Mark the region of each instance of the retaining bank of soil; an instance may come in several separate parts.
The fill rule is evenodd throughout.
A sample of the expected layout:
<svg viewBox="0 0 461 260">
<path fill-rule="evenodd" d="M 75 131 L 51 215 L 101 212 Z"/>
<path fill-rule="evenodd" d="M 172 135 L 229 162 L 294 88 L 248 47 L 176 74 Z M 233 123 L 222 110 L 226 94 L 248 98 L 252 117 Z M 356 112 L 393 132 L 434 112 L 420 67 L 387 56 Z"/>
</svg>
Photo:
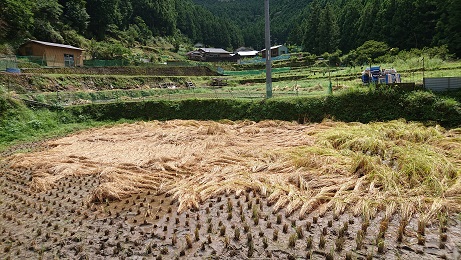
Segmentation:
<svg viewBox="0 0 461 260">
<path fill-rule="evenodd" d="M 65 74 L 102 75 L 136 75 L 159 76 L 214 76 L 218 73 L 205 66 L 189 66 L 185 67 L 177 66 L 166 66 L 148 67 L 86 67 L 64 68 L 29 68 L 21 69 L 22 73 L 31 74 Z"/>
</svg>

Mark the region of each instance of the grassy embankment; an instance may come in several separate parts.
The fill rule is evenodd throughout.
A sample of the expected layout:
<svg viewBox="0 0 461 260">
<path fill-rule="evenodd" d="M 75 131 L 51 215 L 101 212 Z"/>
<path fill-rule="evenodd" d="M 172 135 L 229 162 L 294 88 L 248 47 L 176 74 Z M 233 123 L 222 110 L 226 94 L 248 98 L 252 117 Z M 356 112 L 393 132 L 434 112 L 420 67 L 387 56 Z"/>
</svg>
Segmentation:
<svg viewBox="0 0 461 260">
<path fill-rule="evenodd" d="M 22 102 L 12 98 L 7 94 L 3 86 L 0 86 L 0 151 L 7 149 L 11 145 L 27 142 L 37 141 L 41 139 L 60 136 L 80 130 L 98 126 L 106 125 L 115 123 L 110 121 L 100 122 L 92 120 L 74 120 L 71 122 L 63 123 L 58 119 L 62 116 L 61 111 L 45 109 L 32 109 L 25 106 Z"/>
<path fill-rule="evenodd" d="M 217 76 L 213 69 L 209 69 L 210 65 L 195 67 L 132 67 L 110 68 L 79 68 L 74 70 L 64 69 L 33 69 L 25 70 L 26 74 L 13 76 L 4 74 L 0 76 L 0 83 L 22 98 L 35 100 L 39 102 L 66 106 L 96 102 L 117 102 L 121 100 L 153 100 L 199 98 L 263 98 L 266 91 L 264 70 L 224 71 L 229 76 L 224 76 L 229 84 L 220 88 L 210 86 L 211 79 Z M 334 93 L 338 93 L 345 89 L 361 86 L 360 75 L 363 68 L 359 67 L 327 67 L 322 62 L 302 67 L 280 67 L 274 68 L 273 79 L 273 97 L 290 96 L 318 96 L 325 95 L 331 78 Z M 439 76 L 455 76 L 461 74 L 461 64 L 457 62 L 449 62 L 436 58 L 426 59 L 424 69 L 421 58 L 414 57 L 405 60 L 395 59 L 393 63 L 379 64 L 384 68 L 397 68 L 402 77 L 403 82 L 411 82 L 422 83 L 423 73 L 426 77 Z M 193 89 L 186 89 L 186 82 L 193 82 L 197 88 Z M 176 85 L 177 89 L 162 89 L 166 84 Z"/>
<path fill-rule="evenodd" d="M 265 88 L 264 77 L 263 71 L 235 72 L 233 76 L 227 77 L 230 85 L 217 89 L 209 88 L 210 79 L 214 77 L 206 67 L 199 67 L 191 70 L 183 68 L 144 68 L 140 67 L 108 69 L 101 68 L 97 71 L 79 69 L 68 75 L 58 74 L 61 70 L 38 69 L 39 74 L 9 75 L 3 74 L 0 78 L 0 99 L 1 125 L 0 146 L 4 148 L 19 141 L 37 140 L 45 136 L 55 136 L 79 129 L 101 124 L 105 121 L 129 120 L 172 119 L 177 118 L 211 120 L 230 119 L 235 120 L 248 119 L 252 120 L 277 119 L 304 122 L 318 122 L 326 118 L 349 122 L 354 121 L 364 122 L 392 120 L 402 118 L 413 121 L 430 122 L 438 123 L 450 127 L 460 126 L 460 106 L 461 94 L 455 93 L 445 96 L 422 91 L 414 92 L 401 92 L 389 89 L 379 90 L 361 86 L 358 76 L 362 68 L 356 67 L 330 68 L 334 92 L 333 96 L 325 96 L 328 83 L 328 67 L 315 66 L 283 69 L 274 74 L 273 90 L 275 99 L 263 100 Z M 436 58 L 426 59 L 424 71 L 426 76 L 455 76 L 461 73 L 460 62 L 446 62 Z M 407 60 L 397 60 L 391 64 L 380 64 L 384 67 L 397 67 L 402 74 L 403 80 L 408 81 L 412 77 L 422 77 L 423 70 L 421 58 L 411 58 Z M 53 105 L 88 104 L 55 111 L 44 109 L 30 110 L 15 98 L 19 97 Z M 197 88 L 191 90 L 185 89 L 165 89 L 157 88 L 159 84 L 167 82 L 185 83 L 187 81 L 195 82 Z M 101 101 L 112 101 L 112 104 L 97 104 Z M 149 72 L 168 75 L 147 75 Z M 190 73 L 186 76 L 178 76 L 179 73 Z M 238 99 L 250 96 L 257 99 Z M 229 99 L 215 100 L 219 97 Z M 60 92 L 56 93 L 57 85 Z"/>
<path fill-rule="evenodd" d="M 426 91 L 408 92 L 401 92 L 390 89 L 382 89 L 378 90 L 358 88 L 351 89 L 335 95 L 292 98 L 276 98 L 264 101 L 256 100 L 226 99 L 198 99 L 194 98 L 181 100 L 144 101 L 138 102 L 126 101 L 104 104 L 92 104 L 69 107 L 62 110 L 37 109 L 31 110 L 10 96 L 2 86 L 1 93 L 0 107 L 2 115 L 0 143 L 3 148 L 19 141 L 29 141 L 39 139 L 43 137 L 60 135 L 80 129 L 122 120 L 158 120 L 179 119 L 217 120 L 225 119 L 236 120 L 246 119 L 258 121 L 268 119 L 304 122 L 319 122 L 326 118 L 331 118 L 339 121 L 352 122 L 356 121 L 365 123 L 375 121 L 386 121 L 402 118 L 412 121 L 431 122 L 431 124 L 440 124 L 446 127 L 459 127 L 461 123 L 461 107 L 458 95 L 452 94 L 456 98 L 437 95 Z"/>
</svg>

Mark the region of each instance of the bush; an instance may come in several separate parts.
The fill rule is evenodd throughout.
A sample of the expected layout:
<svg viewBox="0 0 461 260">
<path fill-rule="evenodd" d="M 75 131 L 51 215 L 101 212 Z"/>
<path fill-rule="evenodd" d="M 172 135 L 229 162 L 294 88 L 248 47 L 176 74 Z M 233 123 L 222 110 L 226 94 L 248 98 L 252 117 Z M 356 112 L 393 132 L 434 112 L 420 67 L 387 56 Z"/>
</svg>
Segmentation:
<svg viewBox="0 0 461 260">
<path fill-rule="evenodd" d="M 445 127 L 461 127 L 461 105 L 459 100 L 448 96 L 441 96 L 426 91 L 404 92 L 386 88 L 374 90 L 353 89 L 340 94 L 323 97 L 279 98 L 264 100 L 214 99 L 198 99 L 108 103 L 67 107 L 62 111 L 51 111 L 46 109 L 32 110 L 25 107 L 21 102 L 9 99 L 0 85 L 0 150 L 6 146 L 19 140 L 34 140 L 50 135 L 54 136 L 76 130 L 122 120 L 165 120 L 176 119 L 219 120 L 223 119 L 236 120 L 251 120 L 258 121 L 267 119 L 291 121 L 297 121 L 301 123 L 314 122 L 320 122 L 326 118 L 349 122 L 357 121 L 364 123 L 376 121 L 388 121 L 401 118 L 411 121 L 438 123 Z"/>
<path fill-rule="evenodd" d="M 2 44 L 0 44 L 0 54 L 7 55 L 12 55 L 16 52 L 15 51 L 12 45 L 11 47 L 11 44 L 5 43 L 4 43 Z"/>
<path fill-rule="evenodd" d="M 258 101 L 254 101 L 231 99 L 194 99 L 166 101 L 121 102 L 106 104 L 92 104 L 75 107 L 69 107 L 65 110 L 75 117 L 82 115 L 95 120 L 114 120 L 125 119 L 148 120 L 190 119 L 203 120 L 218 120 L 222 119 L 239 120 L 245 119 L 258 121 L 268 119 L 305 122 L 319 122 L 326 118 L 332 118 L 340 121 L 365 123 L 375 121 L 386 121 L 403 118 L 411 121 L 436 122 L 449 127 L 461 125 L 461 107 L 460 102 L 452 98 L 438 96 L 430 92 L 420 91 L 406 93 L 390 89 L 379 89 L 377 90 L 355 90 L 347 91 L 341 94 L 324 97 L 281 98 Z"/>
<path fill-rule="evenodd" d="M 0 114 L 4 114 L 8 108 L 6 99 L 2 93 L 0 96 Z"/>
<path fill-rule="evenodd" d="M 367 64 L 374 61 L 379 57 L 384 55 L 389 50 L 389 46 L 385 43 L 372 40 L 366 42 L 355 50 L 348 54 L 350 61 L 356 64 Z"/>
<path fill-rule="evenodd" d="M 431 92 L 425 91 L 417 91 L 415 92 L 411 92 L 405 95 L 401 99 L 401 103 L 404 110 L 407 115 L 407 119 L 412 120 L 418 120 L 422 121 L 427 120 L 432 117 L 431 112 L 433 106 L 437 98 L 435 94 Z"/>
<path fill-rule="evenodd" d="M 121 43 L 114 40 L 113 42 L 101 42 L 91 41 L 88 47 L 88 51 L 91 55 L 93 59 L 108 60 L 125 59 L 132 54 L 129 48 L 124 47 Z"/>
</svg>

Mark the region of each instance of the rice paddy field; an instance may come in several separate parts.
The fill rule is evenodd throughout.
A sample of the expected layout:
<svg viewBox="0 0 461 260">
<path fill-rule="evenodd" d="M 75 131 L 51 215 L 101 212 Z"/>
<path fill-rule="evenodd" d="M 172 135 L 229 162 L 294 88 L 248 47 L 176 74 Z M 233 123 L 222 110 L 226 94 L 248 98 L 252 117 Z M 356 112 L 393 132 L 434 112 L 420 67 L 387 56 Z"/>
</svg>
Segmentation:
<svg viewBox="0 0 461 260">
<path fill-rule="evenodd" d="M 3 152 L 0 162 L 0 259 L 199 259 L 208 258 L 231 259 L 259 258 L 280 259 L 461 259 L 461 129 L 448 129 L 400 120 L 365 124 L 327 121 L 317 124 L 301 124 L 278 121 L 222 121 L 218 122 L 173 120 L 130 123 L 94 128 L 58 138 L 15 146 Z"/>
</svg>

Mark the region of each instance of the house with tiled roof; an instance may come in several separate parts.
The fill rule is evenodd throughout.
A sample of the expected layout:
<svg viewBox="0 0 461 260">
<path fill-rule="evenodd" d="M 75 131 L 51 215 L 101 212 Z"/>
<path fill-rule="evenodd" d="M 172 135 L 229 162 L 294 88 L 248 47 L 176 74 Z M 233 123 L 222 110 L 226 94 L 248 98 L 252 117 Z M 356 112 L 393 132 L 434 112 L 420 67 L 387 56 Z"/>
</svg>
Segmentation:
<svg viewBox="0 0 461 260">
<path fill-rule="evenodd" d="M 233 60 L 235 55 L 232 53 L 225 50 L 221 48 L 199 48 L 198 50 L 192 51 L 188 53 L 187 54 L 188 59 L 202 61 L 231 61 Z"/>
</svg>

